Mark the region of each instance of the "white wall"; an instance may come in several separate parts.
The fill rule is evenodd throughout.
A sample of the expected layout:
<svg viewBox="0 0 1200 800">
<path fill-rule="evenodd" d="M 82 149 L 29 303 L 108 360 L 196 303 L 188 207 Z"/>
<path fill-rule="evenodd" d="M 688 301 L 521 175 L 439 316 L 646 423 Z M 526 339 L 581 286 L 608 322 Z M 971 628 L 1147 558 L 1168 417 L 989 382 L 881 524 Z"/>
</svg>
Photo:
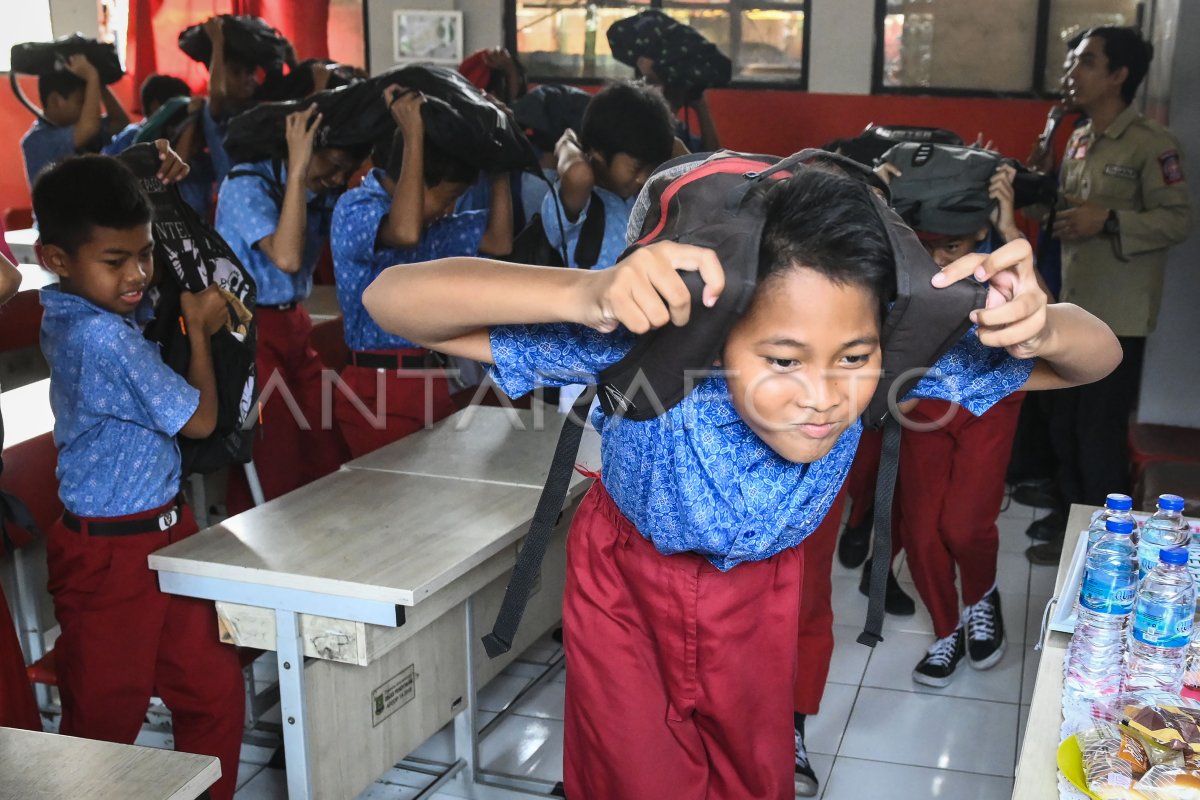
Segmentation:
<svg viewBox="0 0 1200 800">
<path fill-rule="evenodd" d="M 1170 250 L 1162 308 L 1157 329 L 1148 341 L 1138 418 L 1141 422 L 1176 425 L 1200 428 L 1200 302 L 1200 236 L 1194 229 L 1191 238 Z M 1171 70 L 1169 105 L 1169 126 L 1181 143 L 1192 195 L 1194 224 L 1200 220 L 1200 170 L 1200 63 L 1200 51 L 1195 47 L 1173 48 L 1175 57 Z M 1178 20 L 1171 32 L 1180 43 L 1200 41 L 1200 3 L 1178 2 Z M 1175 3 L 1159 1 L 1159 14 Z"/>
<path fill-rule="evenodd" d="M 809 91 L 816 93 L 854 94 L 869 94 L 871 89 L 875 7 L 874 0 L 811 0 L 811 27 L 809 38 Z"/>
<path fill-rule="evenodd" d="M 374 73 L 392 67 L 394 52 L 392 30 L 393 11 L 400 9 L 439 10 L 459 10 L 463 12 L 464 38 L 464 56 L 481 49 L 503 45 L 504 38 L 503 27 L 504 0 L 365 0 L 367 7 L 367 35 L 369 51 L 369 72 Z"/>
<path fill-rule="evenodd" d="M 61 37 L 78 31 L 87 36 L 96 36 L 99 24 L 99 5 L 97 0 L 50 0 L 50 6 L 52 30 L 54 37 Z"/>
</svg>

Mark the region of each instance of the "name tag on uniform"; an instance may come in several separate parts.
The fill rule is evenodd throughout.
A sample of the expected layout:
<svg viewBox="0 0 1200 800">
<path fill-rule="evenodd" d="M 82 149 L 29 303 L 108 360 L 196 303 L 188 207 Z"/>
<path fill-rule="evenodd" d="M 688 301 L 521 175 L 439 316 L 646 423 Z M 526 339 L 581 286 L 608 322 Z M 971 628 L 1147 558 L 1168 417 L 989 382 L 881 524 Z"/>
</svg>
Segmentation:
<svg viewBox="0 0 1200 800">
<path fill-rule="evenodd" d="M 1139 171 L 1132 167 L 1114 164 L 1105 165 L 1104 172 L 1105 175 L 1115 177 L 1133 180 L 1139 179 Z"/>
</svg>

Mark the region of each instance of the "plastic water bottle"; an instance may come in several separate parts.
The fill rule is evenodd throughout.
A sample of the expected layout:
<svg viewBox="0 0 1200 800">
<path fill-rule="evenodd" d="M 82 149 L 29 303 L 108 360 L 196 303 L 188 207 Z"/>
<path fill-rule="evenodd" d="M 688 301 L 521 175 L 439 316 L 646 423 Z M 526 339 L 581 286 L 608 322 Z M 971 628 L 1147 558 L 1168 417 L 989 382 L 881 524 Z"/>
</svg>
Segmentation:
<svg viewBox="0 0 1200 800">
<path fill-rule="evenodd" d="M 1113 493 L 1106 496 L 1105 508 L 1095 513 L 1088 531 L 1088 552 L 1106 531 L 1106 520 L 1113 518 L 1135 522 L 1131 512 L 1132 508 L 1132 498 L 1125 494 Z M 1136 542 L 1136 535 L 1131 538 Z M 1136 526 L 1133 531 L 1136 533 Z"/>
<path fill-rule="evenodd" d="M 1106 530 L 1089 552 L 1080 591 L 1078 617 L 1068 649 L 1064 692 L 1066 696 L 1078 699 L 1091 699 L 1120 692 L 1127 626 L 1137 590 L 1137 554 L 1131 536 L 1135 526 L 1133 520 L 1110 518 L 1105 522 Z"/>
<path fill-rule="evenodd" d="M 1195 607 L 1195 585 L 1187 566 L 1188 555 L 1185 547 L 1161 548 L 1159 564 L 1148 574 L 1139 587 L 1134 609 L 1125 686 L 1125 691 L 1157 691 L 1178 694 L 1182 688 L 1186 653 L 1191 640 Z"/>
<path fill-rule="evenodd" d="M 1184 506 L 1184 499 L 1176 495 L 1165 494 L 1159 496 L 1158 509 L 1143 527 L 1138 544 L 1139 564 L 1139 580 L 1143 580 L 1159 561 L 1158 552 L 1164 548 L 1182 547 L 1187 548 L 1190 544 L 1190 533 L 1181 513 Z"/>
</svg>

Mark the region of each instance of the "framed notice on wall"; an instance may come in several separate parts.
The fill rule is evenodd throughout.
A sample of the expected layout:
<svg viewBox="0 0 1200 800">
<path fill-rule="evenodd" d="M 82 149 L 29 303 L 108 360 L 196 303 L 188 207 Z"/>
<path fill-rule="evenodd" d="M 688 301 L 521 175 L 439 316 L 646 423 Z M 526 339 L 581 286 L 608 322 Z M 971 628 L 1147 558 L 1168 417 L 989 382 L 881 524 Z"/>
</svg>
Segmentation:
<svg viewBox="0 0 1200 800">
<path fill-rule="evenodd" d="M 463 60 L 463 17 L 460 11 L 394 10 L 393 17 L 394 62 L 399 63 L 424 62 L 457 66 Z"/>
</svg>

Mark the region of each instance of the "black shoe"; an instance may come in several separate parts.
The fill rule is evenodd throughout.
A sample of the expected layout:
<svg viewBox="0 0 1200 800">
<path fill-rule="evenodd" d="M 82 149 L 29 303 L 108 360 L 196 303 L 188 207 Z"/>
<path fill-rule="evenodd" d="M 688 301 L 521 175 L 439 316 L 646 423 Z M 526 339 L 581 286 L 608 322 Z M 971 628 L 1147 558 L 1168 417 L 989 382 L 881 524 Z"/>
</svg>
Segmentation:
<svg viewBox="0 0 1200 800">
<path fill-rule="evenodd" d="M 803 715 L 797 715 L 799 721 L 794 731 L 795 741 L 795 757 L 794 788 L 796 797 L 813 797 L 817 795 L 819 787 L 819 783 L 811 766 L 804 742 L 804 719 Z"/>
<path fill-rule="evenodd" d="M 1030 538 L 1041 542 L 1061 541 L 1065 534 L 1067 519 L 1065 513 L 1055 510 L 1045 517 L 1036 520 L 1026 529 L 1026 535 Z"/>
<path fill-rule="evenodd" d="M 885 594 L 885 612 L 897 616 L 911 616 L 915 614 L 915 604 L 912 598 L 902 589 L 893 572 L 889 570 Z M 862 576 L 859 586 L 860 593 L 869 597 L 869 590 L 871 566 L 871 560 L 865 562 Z"/>
<path fill-rule="evenodd" d="M 872 509 L 857 526 L 846 526 L 838 543 L 837 553 L 839 562 L 847 569 L 854 569 L 863 564 L 869 552 L 871 535 L 873 530 L 874 514 Z"/>
<path fill-rule="evenodd" d="M 1025 551 L 1027 559 L 1031 564 L 1039 566 L 1059 566 L 1062 554 L 1062 540 L 1054 542 L 1049 542 L 1032 546 Z"/>
<path fill-rule="evenodd" d="M 1021 481 L 1012 489 L 1011 496 L 1013 501 L 1023 505 L 1050 510 L 1060 507 L 1061 503 L 1056 495 L 1053 482 L 1044 479 L 1038 480 Z"/>
<path fill-rule="evenodd" d="M 947 686 L 958 664 L 965 656 L 965 640 L 963 627 L 959 626 L 951 636 L 936 640 L 912 672 L 913 681 L 921 684 L 939 688 Z"/>
<path fill-rule="evenodd" d="M 1006 648 L 1006 637 L 1001 611 L 1000 597 L 997 589 L 993 588 L 977 603 L 964 609 L 963 616 L 966 632 L 966 641 L 968 661 L 973 669 L 984 670 L 993 667 L 1002 659 Z"/>
</svg>

